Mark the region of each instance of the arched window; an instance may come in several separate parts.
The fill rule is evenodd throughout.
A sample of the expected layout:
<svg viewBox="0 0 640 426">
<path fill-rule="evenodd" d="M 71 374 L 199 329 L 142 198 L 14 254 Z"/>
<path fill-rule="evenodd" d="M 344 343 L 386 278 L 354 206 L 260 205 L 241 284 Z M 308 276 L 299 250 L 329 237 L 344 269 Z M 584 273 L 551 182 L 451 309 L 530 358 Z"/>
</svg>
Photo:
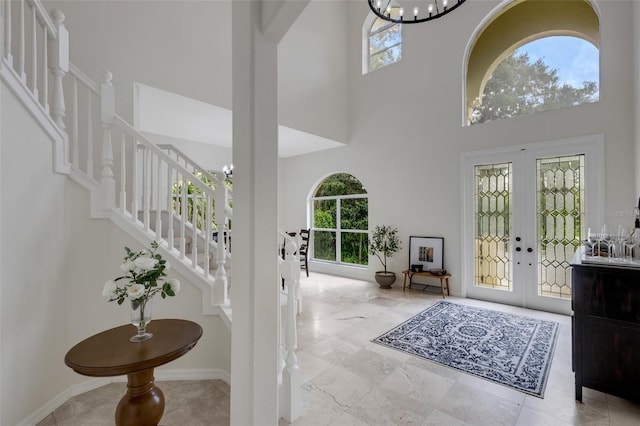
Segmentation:
<svg viewBox="0 0 640 426">
<path fill-rule="evenodd" d="M 338 173 L 328 177 L 320 183 L 310 201 L 310 211 L 312 216 L 311 237 L 311 259 L 341 264 L 358 265 L 368 265 L 367 239 L 368 231 L 368 195 L 362 183 L 352 175 L 344 173 Z"/>
<path fill-rule="evenodd" d="M 370 13 L 364 24 L 364 28 L 366 32 L 366 37 L 363 41 L 363 45 L 365 53 L 364 58 L 366 58 L 366 66 L 363 66 L 363 73 L 374 71 L 390 64 L 398 62 L 402 56 L 402 25 L 383 20 Z M 390 12 L 395 19 L 399 16 L 399 7 L 391 7 Z"/>
<path fill-rule="evenodd" d="M 587 0 L 545 2 L 526 0 L 504 8 L 494 16 L 488 18 L 488 23 L 478 30 L 469 47 L 466 78 L 466 98 L 465 123 L 472 124 L 599 101 L 599 19 L 591 4 Z"/>
</svg>

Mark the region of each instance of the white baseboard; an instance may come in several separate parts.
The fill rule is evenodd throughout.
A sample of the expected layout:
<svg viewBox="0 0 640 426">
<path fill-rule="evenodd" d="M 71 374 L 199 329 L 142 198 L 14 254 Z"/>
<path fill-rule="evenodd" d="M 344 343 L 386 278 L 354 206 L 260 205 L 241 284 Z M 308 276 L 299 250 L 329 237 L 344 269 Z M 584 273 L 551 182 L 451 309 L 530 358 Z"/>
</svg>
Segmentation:
<svg viewBox="0 0 640 426">
<path fill-rule="evenodd" d="M 126 382 L 126 376 L 116 376 L 118 377 L 98 378 L 94 378 L 71 386 L 64 390 L 17 424 L 16 426 L 33 426 L 41 421 L 71 398 L 78 395 L 98 388 L 111 383 L 120 382 Z M 222 369 L 173 369 L 161 370 L 154 370 L 155 381 L 191 380 L 223 380 L 230 385 L 230 374 Z"/>
</svg>

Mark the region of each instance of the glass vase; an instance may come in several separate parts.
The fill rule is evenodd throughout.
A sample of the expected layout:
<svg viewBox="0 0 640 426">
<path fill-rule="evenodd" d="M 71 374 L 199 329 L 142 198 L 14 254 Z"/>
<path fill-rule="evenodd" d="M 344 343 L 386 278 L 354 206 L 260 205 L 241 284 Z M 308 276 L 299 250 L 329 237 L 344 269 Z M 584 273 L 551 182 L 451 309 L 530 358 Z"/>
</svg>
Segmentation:
<svg viewBox="0 0 640 426">
<path fill-rule="evenodd" d="M 130 338 L 130 342 L 142 342 L 151 338 L 153 334 L 146 332 L 146 328 L 152 317 L 152 299 L 144 299 L 140 300 L 131 300 L 131 323 L 137 327 L 137 334 Z"/>
</svg>

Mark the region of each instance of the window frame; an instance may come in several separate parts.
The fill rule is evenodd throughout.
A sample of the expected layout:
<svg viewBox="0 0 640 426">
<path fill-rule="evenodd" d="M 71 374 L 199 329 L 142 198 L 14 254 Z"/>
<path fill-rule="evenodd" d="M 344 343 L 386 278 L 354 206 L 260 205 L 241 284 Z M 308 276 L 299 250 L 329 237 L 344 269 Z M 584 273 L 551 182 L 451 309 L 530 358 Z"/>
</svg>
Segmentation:
<svg viewBox="0 0 640 426">
<path fill-rule="evenodd" d="M 594 45 L 587 39 L 578 35 L 571 35 L 551 33 L 551 34 L 544 35 L 518 44 L 503 53 L 503 57 L 490 72 L 486 74 L 481 86 L 483 91 L 480 98 L 485 98 L 486 87 L 492 79 L 495 71 L 511 56 L 516 54 L 519 50 L 532 43 L 553 37 L 557 38 L 561 37 L 574 38 L 592 46 L 598 51 L 598 64 L 600 55 L 599 47 Z M 488 119 L 483 121 L 474 122 L 474 114 L 477 107 L 483 105 L 480 99 L 477 106 L 471 109 L 467 118 L 468 125 L 471 126 L 490 122 L 495 120 Z M 600 94 L 599 96 L 601 78 L 600 77 L 600 68 L 598 68 L 598 74 L 596 83 L 598 90 L 598 95 L 595 100 L 564 106 L 564 108 L 595 103 L 600 101 Z M 520 117 L 528 115 L 535 112 L 554 111 L 563 107 L 552 108 L 536 110 L 530 113 L 515 113 L 508 117 L 497 118 L 497 120 Z M 536 100 L 539 102 L 543 98 L 541 94 L 530 91 L 523 94 L 530 100 Z M 560 80 L 559 85 L 565 84 L 568 82 Z M 553 68 L 543 60 L 544 64 L 553 70 Z M 575 89 L 580 89 L 580 86 L 576 86 Z M 508 87 L 500 89 L 503 91 Z M 562 71 L 560 68 L 556 70 Z"/>
<path fill-rule="evenodd" d="M 399 62 L 402 58 L 403 32 L 403 28 L 402 24 L 385 21 L 374 14 L 370 12 L 367 16 L 363 25 L 363 37 L 362 44 L 363 48 L 362 63 L 363 68 L 362 71 L 363 75 L 383 68 L 389 65 Z M 385 49 L 378 50 L 375 54 L 371 55 L 371 37 L 372 37 L 397 25 L 399 26 L 400 41 L 392 46 L 385 47 Z M 388 63 L 378 68 L 374 69 L 371 68 L 371 58 L 376 55 L 379 55 L 390 50 L 390 49 L 400 46 L 400 55 L 398 60 L 393 62 Z M 379 19 L 385 23 L 375 30 L 373 30 L 373 27 Z M 400 7 L 392 4 L 391 9 L 400 9 Z"/>
<path fill-rule="evenodd" d="M 463 101 L 461 115 L 461 127 L 471 126 L 470 120 L 475 101 L 484 91 L 484 85 L 495 68 L 506 56 L 506 52 L 511 51 L 535 39 L 551 36 L 568 35 L 585 39 L 598 48 L 600 57 L 600 81 L 602 81 L 602 56 L 600 42 L 600 12 L 594 0 L 587 0 L 567 2 L 541 2 L 534 0 L 525 0 L 517 2 L 504 1 L 483 18 L 469 38 L 465 49 L 462 88 Z M 603 89 L 599 84 L 600 102 L 605 95 Z"/>
<path fill-rule="evenodd" d="M 342 233 L 356 233 L 369 234 L 369 229 L 343 229 L 341 223 L 341 201 L 347 199 L 367 199 L 367 220 L 368 218 L 368 193 L 362 194 L 338 195 L 315 197 L 309 197 L 310 225 L 311 235 L 309 244 L 310 248 L 310 261 L 333 264 L 338 265 L 366 269 L 368 268 L 368 260 L 366 265 L 342 262 Z M 334 199 L 336 203 L 336 228 L 316 228 L 314 223 L 315 215 L 315 201 L 329 201 Z M 314 231 L 327 232 L 334 232 L 336 236 L 335 247 L 335 260 L 328 260 L 315 258 L 314 235 Z M 333 175 L 329 175 L 315 188 L 320 187 L 326 179 Z"/>
</svg>

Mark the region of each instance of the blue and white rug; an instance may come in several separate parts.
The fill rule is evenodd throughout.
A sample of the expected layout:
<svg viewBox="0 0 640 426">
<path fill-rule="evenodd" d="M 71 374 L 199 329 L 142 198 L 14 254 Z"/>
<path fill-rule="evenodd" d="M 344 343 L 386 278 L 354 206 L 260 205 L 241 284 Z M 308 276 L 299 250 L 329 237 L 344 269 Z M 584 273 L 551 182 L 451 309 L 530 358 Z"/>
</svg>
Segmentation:
<svg viewBox="0 0 640 426">
<path fill-rule="evenodd" d="M 528 394 L 543 397 L 555 345 L 559 323 L 440 301 L 434 305 L 380 336 L 371 341 L 454 368 L 511 387 Z"/>
</svg>

